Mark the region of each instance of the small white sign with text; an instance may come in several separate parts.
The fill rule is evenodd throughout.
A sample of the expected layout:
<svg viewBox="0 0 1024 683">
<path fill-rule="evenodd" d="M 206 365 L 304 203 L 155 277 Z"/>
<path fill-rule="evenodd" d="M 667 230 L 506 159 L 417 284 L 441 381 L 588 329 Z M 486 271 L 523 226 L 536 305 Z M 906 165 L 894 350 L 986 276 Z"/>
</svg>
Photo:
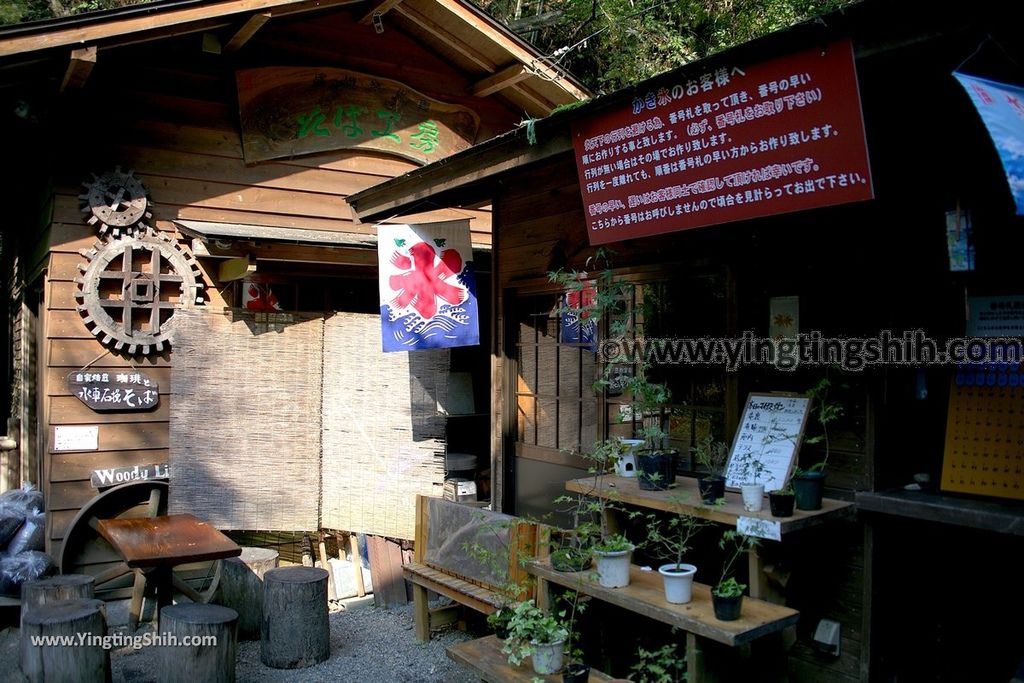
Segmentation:
<svg viewBox="0 0 1024 683">
<path fill-rule="evenodd" d="M 98 425 L 89 426 L 54 426 L 54 432 L 53 451 L 62 451 L 98 450 Z"/>
<path fill-rule="evenodd" d="M 738 516 L 736 528 L 739 533 L 746 536 L 752 536 L 769 540 L 781 541 L 781 522 L 758 518 Z"/>
</svg>

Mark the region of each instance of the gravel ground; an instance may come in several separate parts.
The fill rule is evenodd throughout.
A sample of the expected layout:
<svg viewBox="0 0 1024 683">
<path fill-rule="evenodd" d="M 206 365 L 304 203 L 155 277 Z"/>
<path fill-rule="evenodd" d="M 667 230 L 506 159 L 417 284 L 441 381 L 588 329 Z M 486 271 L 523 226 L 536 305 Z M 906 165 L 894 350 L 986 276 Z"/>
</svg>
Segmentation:
<svg viewBox="0 0 1024 683">
<path fill-rule="evenodd" d="M 468 634 L 450 629 L 435 634 L 428 644 L 417 644 L 413 632 L 412 604 L 387 610 L 375 608 L 370 604 L 349 604 L 348 609 L 330 614 L 331 657 L 317 666 L 299 670 L 276 670 L 261 665 L 259 641 L 239 642 L 236 674 L 237 682 L 316 682 L 337 681 L 359 683 L 477 683 L 479 678 L 447 657 L 445 651 L 448 646 L 472 638 Z M 155 648 L 112 650 L 111 659 L 114 683 L 147 683 L 154 680 L 157 669 L 157 652 Z M 6 629 L 0 637 L 0 683 L 24 680 L 18 673 L 17 629 Z"/>
</svg>

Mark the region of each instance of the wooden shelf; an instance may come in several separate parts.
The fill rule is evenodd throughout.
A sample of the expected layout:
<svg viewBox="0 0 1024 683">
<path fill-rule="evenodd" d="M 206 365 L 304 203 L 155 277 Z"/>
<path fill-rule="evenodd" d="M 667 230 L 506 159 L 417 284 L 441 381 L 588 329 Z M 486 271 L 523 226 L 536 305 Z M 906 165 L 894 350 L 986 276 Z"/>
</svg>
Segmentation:
<svg viewBox="0 0 1024 683">
<path fill-rule="evenodd" d="M 856 507 L 863 511 L 990 531 L 1011 535 L 1024 536 L 1024 505 L 1017 501 L 1005 501 L 971 498 L 941 493 L 898 489 L 891 491 L 856 493 Z"/>
<path fill-rule="evenodd" d="M 780 522 L 783 534 L 854 515 L 855 507 L 852 502 L 823 498 L 822 509 L 814 511 L 795 510 L 792 517 L 780 518 L 771 516 L 767 499 L 762 512 L 754 513 L 744 511 L 740 494 L 726 491 L 724 505 L 709 505 L 701 502 L 696 478 L 676 477 L 674 487 L 664 491 L 640 490 L 637 478 L 605 475 L 599 489 L 595 489 L 593 476 L 567 481 L 565 487 L 568 491 L 587 494 L 609 499 L 633 506 L 672 512 L 683 510 L 698 517 L 733 526 L 740 516 Z"/>
<path fill-rule="evenodd" d="M 486 637 L 460 643 L 447 648 L 446 653 L 449 658 L 471 669 L 489 683 L 498 683 L 522 681 L 529 682 L 537 678 L 549 683 L 561 683 L 562 677 L 560 673 L 544 676 L 539 676 L 533 673 L 532 665 L 527 659 L 520 667 L 514 667 L 509 664 L 506 657 L 501 651 L 502 643 L 492 634 Z M 611 681 L 610 676 L 591 668 L 589 681 L 596 683 Z"/>
<path fill-rule="evenodd" d="M 740 620 L 732 621 L 720 621 L 714 615 L 709 586 L 694 582 L 691 603 L 680 605 L 668 603 L 664 597 L 663 580 L 656 571 L 643 571 L 636 565 L 630 566 L 630 584 L 622 588 L 605 588 L 598 583 L 596 572 L 592 570 L 575 573 L 560 572 L 552 568 L 549 560 L 539 560 L 527 563 L 527 571 L 541 579 L 590 595 L 598 599 L 681 629 L 687 632 L 730 646 L 742 645 L 796 623 L 800 613 L 793 609 L 744 596 Z"/>
</svg>

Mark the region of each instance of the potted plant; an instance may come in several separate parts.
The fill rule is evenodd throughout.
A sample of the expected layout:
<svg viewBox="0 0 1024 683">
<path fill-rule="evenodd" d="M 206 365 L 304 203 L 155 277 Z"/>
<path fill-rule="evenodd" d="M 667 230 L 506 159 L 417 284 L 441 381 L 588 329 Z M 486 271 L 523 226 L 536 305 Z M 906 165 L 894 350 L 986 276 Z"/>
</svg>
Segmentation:
<svg viewBox="0 0 1024 683">
<path fill-rule="evenodd" d="M 743 593 L 747 586 L 738 582 L 732 574 L 737 560 L 747 552 L 757 547 L 759 543 L 758 539 L 752 536 L 746 536 L 735 530 L 728 530 L 723 533 L 718 545 L 726 554 L 720 579 L 711 591 L 714 612 L 717 619 L 724 621 L 737 620 L 741 613 Z"/>
<path fill-rule="evenodd" d="M 588 598 L 581 595 L 579 591 L 570 589 L 561 594 L 558 599 L 565 606 L 559 613 L 559 617 L 566 626 L 567 635 L 565 643 L 565 656 L 566 662 L 562 674 L 563 683 L 588 683 L 590 668 L 582 659 L 583 653 L 579 645 L 579 634 L 576 628 L 576 617 L 585 610 Z"/>
<path fill-rule="evenodd" d="M 671 399 L 671 393 L 665 384 L 649 382 L 648 376 L 650 365 L 644 360 L 639 366 L 634 376 L 627 384 L 631 392 L 634 413 L 639 413 L 643 425 L 639 435 L 644 441 L 643 447 L 638 450 L 636 456 L 638 487 L 644 490 L 664 490 L 674 483 L 675 468 L 678 452 L 665 446 L 668 434 L 664 429 L 665 409 Z"/>
<path fill-rule="evenodd" d="M 534 672 L 541 676 L 555 673 L 562 669 L 563 649 L 568 633 L 567 629 L 552 615 L 546 614 L 531 601 L 523 601 L 514 606 L 509 623 L 509 637 L 503 646 L 502 651 L 511 665 L 520 666 L 526 657 L 531 656 Z"/>
<path fill-rule="evenodd" d="M 828 378 L 823 378 L 807 392 L 812 401 L 812 415 L 821 431 L 813 436 L 804 438 L 803 442 L 808 445 L 824 443 L 824 458 L 807 469 L 797 468 L 793 478 L 796 508 L 802 510 L 817 510 L 821 508 L 826 466 L 830 451 L 828 427 L 843 415 L 844 405 L 830 398 L 831 382 Z"/>
<path fill-rule="evenodd" d="M 740 456 L 741 460 L 739 470 L 741 481 L 741 491 L 744 510 L 748 512 L 759 512 L 763 506 L 764 484 L 758 481 L 766 468 L 764 462 L 760 460 L 757 453 L 753 451 L 747 451 Z"/>
<path fill-rule="evenodd" d="M 696 463 L 706 472 L 698 478 L 698 488 L 703 502 L 707 504 L 715 504 L 725 496 L 725 480 L 724 473 L 728 458 L 728 446 L 723 442 L 715 440 L 713 436 L 707 435 L 691 448 Z"/>
<path fill-rule="evenodd" d="M 570 514 L 573 520 L 573 528 L 567 535 L 578 552 L 569 554 L 576 556 L 586 548 L 591 552 L 596 561 L 599 584 L 605 587 L 614 588 L 628 586 L 631 554 L 635 547 L 624 535 L 612 532 L 608 524 L 609 511 L 616 509 L 614 501 L 606 495 L 591 495 L 585 491 L 576 494 L 560 496 L 553 502 L 567 506 L 560 511 Z M 589 462 L 588 471 L 593 483 L 590 492 L 601 491 L 603 479 L 613 466 L 615 461 L 629 446 L 617 438 L 599 442 L 588 452 L 578 454 Z M 629 516 L 637 516 L 638 512 L 629 512 Z M 566 566 L 566 569 L 579 570 L 575 567 Z"/>
<path fill-rule="evenodd" d="M 666 601 L 673 604 L 684 604 L 690 602 L 692 595 L 692 584 L 698 567 L 683 563 L 683 559 L 689 548 L 690 540 L 704 527 L 711 523 L 684 511 L 680 502 L 674 514 L 660 518 L 654 514 L 647 515 L 648 534 L 646 547 L 654 556 L 667 561 L 657 569 L 663 579 Z"/>
<path fill-rule="evenodd" d="M 768 492 L 771 513 L 773 517 L 787 518 L 793 515 L 795 499 L 795 491 L 792 482 L 787 482 L 786 485 L 779 489 Z"/>
</svg>

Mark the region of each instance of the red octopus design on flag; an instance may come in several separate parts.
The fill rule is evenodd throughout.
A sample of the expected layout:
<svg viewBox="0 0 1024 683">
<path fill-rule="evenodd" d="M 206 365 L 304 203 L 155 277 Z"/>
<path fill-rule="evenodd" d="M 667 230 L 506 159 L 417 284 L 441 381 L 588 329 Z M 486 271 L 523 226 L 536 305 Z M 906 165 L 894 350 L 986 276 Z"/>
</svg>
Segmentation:
<svg viewBox="0 0 1024 683">
<path fill-rule="evenodd" d="M 437 297 L 453 305 L 461 303 L 466 299 L 466 291 L 445 281 L 461 272 L 463 264 L 461 255 L 454 249 L 442 250 L 439 261 L 433 247 L 424 242 L 419 242 L 410 248 L 411 259 L 396 250 L 389 260 L 397 269 L 410 272 L 389 276 L 389 287 L 398 293 L 392 302 L 396 308 L 403 309 L 411 305 L 425 320 L 434 317 L 438 309 Z"/>
</svg>

